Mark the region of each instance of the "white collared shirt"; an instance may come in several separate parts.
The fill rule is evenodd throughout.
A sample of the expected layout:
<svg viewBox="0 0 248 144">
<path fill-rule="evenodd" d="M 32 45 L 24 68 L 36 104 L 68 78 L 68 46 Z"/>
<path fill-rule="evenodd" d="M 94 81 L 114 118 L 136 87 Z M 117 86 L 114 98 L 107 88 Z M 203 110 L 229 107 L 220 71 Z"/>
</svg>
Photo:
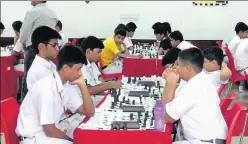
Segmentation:
<svg viewBox="0 0 248 144">
<path fill-rule="evenodd" d="M 99 77 L 101 74 L 97 66 L 94 62 L 92 62 L 90 63 L 87 59 L 87 65 L 83 65 L 82 69 L 81 70 L 84 76 L 85 80 L 87 80 L 87 85 L 94 86 L 99 84 L 102 82 L 99 79 Z"/>
<path fill-rule="evenodd" d="M 28 90 L 30 90 L 35 83 L 42 78 L 51 74 L 55 71 L 56 71 L 56 66 L 52 61 L 48 61 L 44 59 L 37 55 L 36 55 L 34 60 L 28 72 L 26 81 Z"/>
<path fill-rule="evenodd" d="M 55 14 L 53 10 L 47 7 L 46 3 L 42 3 L 35 6 L 29 11 L 27 12 L 23 22 L 22 26 L 20 30 L 20 42 L 21 44 L 26 46 L 27 47 L 31 45 L 32 45 L 31 38 L 33 31 L 37 28 L 41 26 L 47 26 L 55 30 L 55 27 L 58 21 L 57 15 Z"/>
<path fill-rule="evenodd" d="M 59 33 L 61 37 L 61 40 L 58 41 L 59 46 L 63 46 L 65 44 L 69 42 L 69 40 L 68 39 L 62 31 L 59 32 Z"/>
<path fill-rule="evenodd" d="M 13 49 L 14 50 L 17 52 L 21 52 L 23 48 L 23 46 L 20 42 L 20 38 L 19 38 L 16 43 Z"/>
<path fill-rule="evenodd" d="M 182 126 L 183 134 L 185 138 L 189 141 L 194 139 L 205 140 L 217 139 L 217 138 L 221 139 L 225 139 L 227 135 L 227 126 L 223 117 L 219 106 L 220 102 L 219 97 L 208 76 L 203 72 L 201 72 L 189 80 L 183 87 L 179 92 L 178 96 L 176 97 L 170 102 L 166 104 L 166 111 L 169 116 L 176 120 L 180 119 Z"/>
<path fill-rule="evenodd" d="M 125 37 L 124 41 L 123 42 L 126 48 L 132 47 L 133 45 L 131 38 L 132 37 Z"/>
<path fill-rule="evenodd" d="M 236 67 L 237 70 L 241 70 L 247 68 L 248 66 L 248 38 L 244 39 L 243 38 L 240 42 L 239 46 L 237 48 L 236 52 L 234 56 L 234 59 Z"/>
<path fill-rule="evenodd" d="M 197 47 L 192 44 L 186 41 L 183 41 L 176 47 L 182 50 L 189 49 L 187 48 Z"/>
<path fill-rule="evenodd" d="M 228 82 L 228 80 L 224 81 L 223 81 L 219 78 L 221 78 L 221 70 L 220 70 L 209 72 L 205 70 L 204 71 L 209 77 L 211 81 L 217 92 L 218 92 L 222 84 L 227 84 Z"/>
<path fill-rule="evenodd" d="M 20 111 L 18 116 L 17 123 L 16 132 L 18 136 L 28 137 L 32 137 L 39 133 L 44 133 L 43 125 L 51 124 L 55 124 L 58 129 L 59 120 L 62 120 L 64 113 L 64 107 L 67 108 L 73 112 L 81 105 L 82 105 L 82 101 L 79 99 L 75 99 L 73 104 L 72 99 L 73 95 L 65 95 L 65 90 L 60 77 L 57 72 L 54 72 L 55 78 L 54 78 L 53 74 L 43 78 L 34 84 L 32 88 L 28 92 L 20 107 Z M 60 97 L 59 91 L 62 95 Z"/>
<path fill-rule="evenodd" d="M 235 35 L 233 39 L 232 39 L 228 45 L 229 50 L 231 51 L 232 55 L 235 55 L 235 53 L 239 44 L 241 40 L 239 36 L 237 35 Z"/>
</svg>

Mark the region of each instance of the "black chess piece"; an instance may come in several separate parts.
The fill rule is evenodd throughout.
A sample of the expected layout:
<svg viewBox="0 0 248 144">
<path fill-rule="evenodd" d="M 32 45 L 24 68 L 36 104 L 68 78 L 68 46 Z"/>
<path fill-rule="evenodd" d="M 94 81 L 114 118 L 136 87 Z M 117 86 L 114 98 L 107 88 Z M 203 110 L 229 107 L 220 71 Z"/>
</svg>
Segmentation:
<svg viewBox="0 0 248 144">
<path fill-rule="evenodd" d="M 133 100 L 132 105 L 135 105 L 135 100 Z"/>
<path fill-rule="evenodd" d="M 128 80 L 128 82 L 126 83 L 130 84 L 131 82 L 131 75 L 129 75 Z"/>
<path fill-rule="evenodd" d="M 155 89 L 153 89 L 153 96 L 155 92 Z"/>
<path fill-rule="evenodd" d="M 123 103 L 125 103 L 125 97 L 123 97 Z"/>
<path fill-rule="evenodd" d="M 143 126 L 146 126 L 146 123 L 147 119 L 144 119 L 143 124 Z"/>
<path fill-rule="evenodd" d="M 119 108 L 122 108 L 122 102 L 120 102 Z"/>
<path fill-rule="evenodd" d="M 147 88 L 147 84 L 145 84 L 145 89 L 144 87 L 145 91 Z"/>
<path fill-rule="evenodd" d="M 136 77 L 134 77 L 133 82 L 133 84 L 135 84 L 137 80 L 136 81 Z"/>
<path fill-rule="evenodd" d="M 151 120 L 150 126 L 153 126 L 153 120 Z"/>
<path fill-rule="evenodd" d="M 133 115 L 133 113 L 131 113 L 130 116 L 130 120 L 134 120 Z"/>
<path fill-rule="evenodd" d="M 125 122 L 124 121 L 122 129 L 125 130 L 127 130 L 127 123 Z"/>
<path fill-rule="evenodd" d="M 151 92 L 151 86 L 150 84 L 148 91 L 150 94 Z"/>
<path fill-rule="evenodd" d="M 139 77 L 139 80 L 141 80 L 141 77 Z"/>
<path fill-rule="evenodd" d="M 132 53 L 134 56 L 134 50 L 133 48 Z"/>
<path fill-rule="evenodd" d="M 145 117 L 146 117 L 150 116 L 148 115 L 148 111 L 145 112 Z"/>
<path fill-rule="evenodd" d="M 114 109 L 115 103 L 116 102 L 112 102 L 111 105 L 111 109 Z"/>
<path fill-rule="evenodd" d="M 142 98 L 143 97 L 139 96 L 140 102 L 141 105 L 142 103 Z"/>
</svg>

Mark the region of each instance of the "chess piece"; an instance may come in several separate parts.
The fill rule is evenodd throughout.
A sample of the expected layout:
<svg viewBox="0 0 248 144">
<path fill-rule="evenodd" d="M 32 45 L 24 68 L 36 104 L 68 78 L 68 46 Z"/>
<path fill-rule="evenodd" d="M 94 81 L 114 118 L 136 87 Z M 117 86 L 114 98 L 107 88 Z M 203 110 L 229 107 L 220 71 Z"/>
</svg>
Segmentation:
<svg viewBox="0 0 248 144">
<path fill-rule="evenodd" d="M 148 115 L 148 111 L 145 112 L 145 117 L 146 117 L 150 116 Z"/>
<path fill-rule="evenodd" d="M 122 94 L 121 93 L 121 89 L 118 90 L 118 95 Z"/>
<path fill-rule="evenodd" d="M 133 100 L 132 105 L 135 105 L 135 100 Z"/>
<path fill-rule="evenodd" d="M 144 87 L 145 91 L 147 88 L 147 84 L 145 84 L 145 89 Z"/>
<path fill-rule="evenodd" d="M 141 77 L 139 77 L 139 80 L 141 80 Z"/>
<path fill-rule="evenodd" d="M 150 94 L 151 90 L 151 86 L 150 84 L 148 91 Z"/>
<path fill-rule="evenodd" d="M 141 105 L 142 103 L 142 95 L 139 96 L 140 102 Z"/>
<path fill-rule="evenodd" d="M 125 103 L 125 95 L 123 98 L 123 103 Z"/>
<path fill-rule="evenodd" d="M 120 123 L 116 123 L 116 130 L 120 130 Z"/>
<path fill-rule="evenodd" d="M 132 55 L 134 55 L 134 48 L 132 51 Z"/>
<path fill-rule="evenodd" d="M 136 77 L 134 77 L 133 82 L 133 84 L 135 84 L 137 80 L 136 81 Z"/>
<path fill-rule="evenodd" d="M 122 128 L 123 130 L 127 130 L 127 123 L 125 121 L 124 124 Z"/>
<path fill-rule="evenodd" d="M 120 102 L 119 108 L 122 108 L 122 102 Z"/>
<path fill-rule="evenodd" d="M 153 96 L 155 92 L 155 89 L 153 89 Z"/>
<path fill-rule="evenodd" d="M 114 109 L 115 103 L 116 102 L 112 102 L 111 105 L 111 109 Z"/>
<path fill-rule="evenodd" d="M 126 83 L 130 84 L 131 82 L 131 75 L 129 75 L 128 80 L 128 82 Z"/>
<path fill-rule="evenodd" d="M 150 126 L 153 126 L 153 120 L 151 120 Z"/>
<path fill-rule="evenodd" d="M 134 120 L 133 115 L 133 113 L 131 113 L 130 116 L 130 120 Z"/>
</svg>

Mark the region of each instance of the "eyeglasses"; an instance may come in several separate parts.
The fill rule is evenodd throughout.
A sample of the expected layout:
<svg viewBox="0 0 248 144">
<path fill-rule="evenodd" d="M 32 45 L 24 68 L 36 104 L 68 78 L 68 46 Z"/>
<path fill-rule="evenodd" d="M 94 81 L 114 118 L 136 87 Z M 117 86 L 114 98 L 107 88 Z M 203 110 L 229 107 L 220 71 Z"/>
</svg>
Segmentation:
<svg viewBox="0 0 248 144">
<path fill-rule="evenodd" d="M 45 43 L 49 45 L 50 45 L 55 48 L 58 48 L 59 44 L 58 46 L 58 43 L 52 44 L 48 42 L 49 43 Z"/>
</svg>

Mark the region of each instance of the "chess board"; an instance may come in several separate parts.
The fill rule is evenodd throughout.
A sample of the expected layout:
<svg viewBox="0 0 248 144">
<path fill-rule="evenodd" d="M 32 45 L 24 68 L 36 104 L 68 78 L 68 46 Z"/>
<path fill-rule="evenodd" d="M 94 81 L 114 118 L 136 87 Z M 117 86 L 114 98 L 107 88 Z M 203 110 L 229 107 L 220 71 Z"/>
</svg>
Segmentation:
<svg viewBox="0 0 248 144">
<path fill-rule="evenodd" d="M 149 78 L 145 77 L 141 78 L 130 77 L 126 77 L 122 78 L 123 85 L 121 89 L 110 89 L 110 93 L 103 103 L 100 107 L 96 109 L 95 116 L 91 118 L 88 122 L 80 125 L 79 128 L 83 129 L 118 130 L 145 130 L 154 129 L 154 115 L 153 110 L 156 100 L 161 98 L 165 81 L 163 78 L 154 76 Z M 147 95 L 138 95 L 134 96 L 130 95 L 130 93 L 144 93 Z M 151 82 L 155 85 L 137 85 L 141 83 L 149 82 L 150 84 Z"/>
<path fill-rule="evenodd" d="M 134 49 L 129 51 L 130 54 L 134 55 L 143 54 L 144 57 L 142 58 L 159 58 L 159 56 L 157 52 L 158 51 L 158 47 L 153 45 L 134 45 Z"/>
</svg>

